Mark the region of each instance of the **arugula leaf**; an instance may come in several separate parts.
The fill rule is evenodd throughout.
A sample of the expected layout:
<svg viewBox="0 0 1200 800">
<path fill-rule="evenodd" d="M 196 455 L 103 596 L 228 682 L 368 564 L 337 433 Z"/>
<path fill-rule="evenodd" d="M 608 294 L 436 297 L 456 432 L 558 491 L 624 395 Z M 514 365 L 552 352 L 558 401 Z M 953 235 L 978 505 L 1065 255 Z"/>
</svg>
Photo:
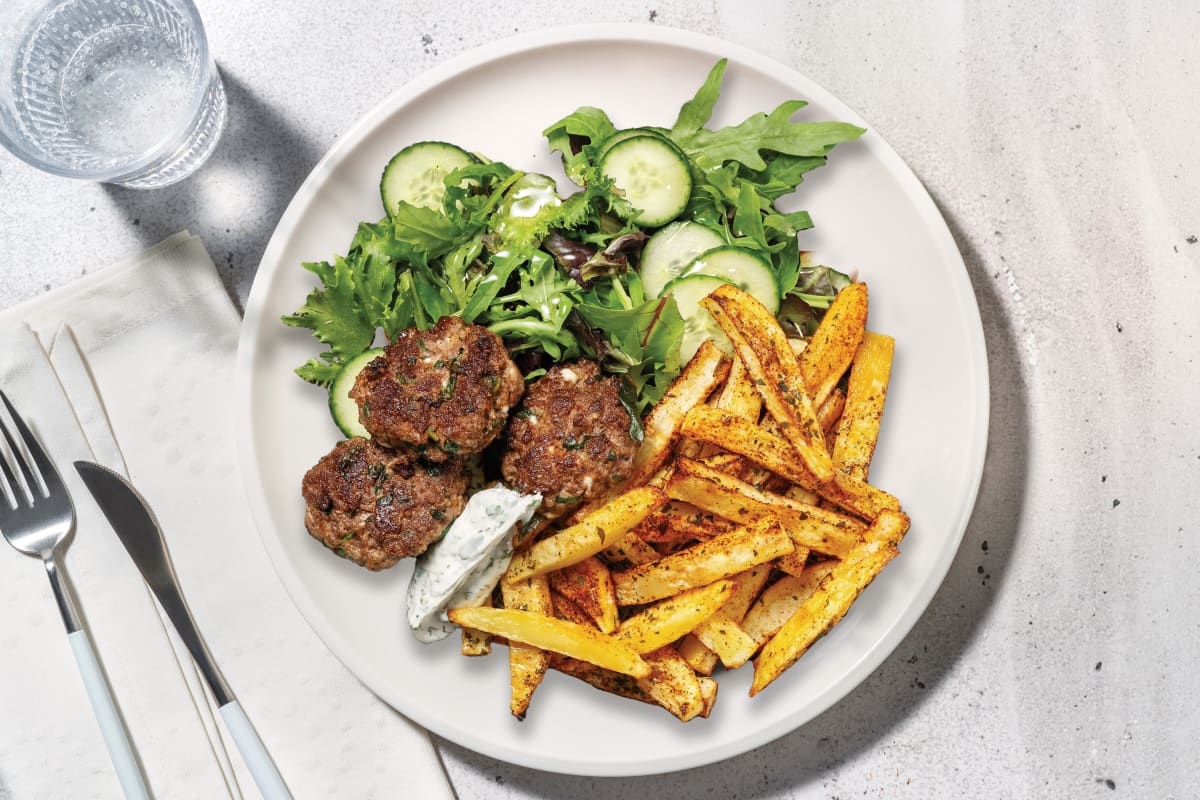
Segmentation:
<svg viewBox="0 0 1200 800">
<path fill-rule="evenodd" d="M 739 124 L 712 131 L 702 128 L 692 133 L 672 138 L 691 157 L 702 156 L 712 162 L 736 161 L 753 171 L 766 169 L 766 162 L 761 155 L 761 150 L 798 156 L 823 156 L 837 144 L 859 138 L 866 130 L 846 123 L 836 122 L 793 123 L 789 120 L 797 111 L 807 105 L 803 100 L 784 101 L 770 114 L 755 114 Z"/>
<path fill-rule="evenodd" d="M 727 64 L 727 59 L 720 59 L 710 70 L 704 82 L 692 99 L 684 103 L 670 132 L 671 138 L 677 141 L 697 133 L 710 119 L 716 102 L 719 96 L 720 89 Z"/>
<path fill-rule="evenodd" d="M 779 286 L 781 298 L 786 298 L 795 286 L 798 279 L 800 267 L 800 254 L 798 242 L 794 235 L 784 242 L 784 246 L 773 257 L 776 268 L 776 275 Z"/>
<path fill-rule="evenodd" d="M 736 237 L 743 237 L 742 243 L 756 248 L 769 249 L 759 196 L 751 185 L 743 183 L 739 189 L 731 231 Z"/>
<path fill-rule="evenodd" d="M 767 160 L 766 167 L 757 171 L 742 169 L 738 175 L 743 182 L 751 184 L 762 197 L 772 202 L 785 195 L 792 193 L 803 180 L 803 175 L 812 170 L 823 166 L 826 162 L 826 156 L 799 156 L 784 154 L 775 154 Z"/>
<path fill-rule="evenodd" d="M 487 271 L 478 276 L 471 299 L 464 305 L 461 315 L 466 322 L 474 322 L 492 305 L 500 291 L 505 287 L 513 271 L 525 260 L 525 256 L 511 253 L 493 255 L 490 260 Z"/>
</svg>

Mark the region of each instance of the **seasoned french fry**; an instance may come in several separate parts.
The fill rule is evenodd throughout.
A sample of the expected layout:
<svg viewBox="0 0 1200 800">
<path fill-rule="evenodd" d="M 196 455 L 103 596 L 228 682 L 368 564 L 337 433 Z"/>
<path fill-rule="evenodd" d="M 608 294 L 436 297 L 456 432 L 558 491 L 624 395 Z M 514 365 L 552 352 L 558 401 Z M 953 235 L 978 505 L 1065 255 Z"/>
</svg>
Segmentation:
<svg viewBox="0 0 1200 800">
<path fill-rule="evenodd" d="M 702 688 L 696 674 L 671 646 L 665 646 L 643 657 L 651 670 L 650 677 L 639 680 L 639 686 L 646 691 L 661 705 L 682 721 L 688 721 L 701 713 L 705 706 Z"/>
<path fill-rule="evenodd" d="M 751 422 L 757 422 L 761 413 L 761 399 L 740 359 L 734 358 L 725 383 L 715 400 L 710 398 L 710 402 L 715 407 L 741 416 Z M 696 448 L 680 449 L 677 454 L 703 459 L 716 453 L 720 450 L 712 445 L 700 445 L 698 453 L 694 452 Z"/>
<path fill-rule="evenodd" d="M 711 584 L 675 595 L 643 610 L 625 620 L 616 635 L 618 639 L 627 643 L 638 653 L 646 654 L 678 640 L 709 618 L 728 600 L 734 589 L 733 581 L 719 580 Z"/>
<path fill-rule="evenodd" d="M 683 551 L 671 554 L 657 561 L 612 574 L 619 605 L 632 605 L 652 602 L 694 587 L 705 585 L 769 561 L 795 549 L 792 540 L 774 519 L 766 518 L 721 535 Z"/>
<path fill-rule="evenodd" d="M 761 414 L 762 401 L 741 359 L 734 359 L 724 386 L 715 403 L 716 408 L 735 414 L 751 422 L 756 422 Z"/>
<path fill-rule="evenodd" d="M 832 461 L 798 362 L 778 321 L 757 299 L 730 283 L 719 287 L 700 302 L 730 339 L 738 356 L 750 374 L 767 410 L 779 423 L 783 433 L 799 454 L 810 471 L 820 480 L 831 480 L 833 471 Z"/>
<path fill-rule="evenodd" d="M 595 621 L 574 602 L 570 598 L 555 591 L 552 586 L 551 595 L 552 599 L 553 613 L 556 618 L 579 624 L 588 627 L 595 627 Z M 554 657 L 551 657 L 551 666 L 554 666 Z"/>
<path fill-rule="evenodd" d="M 638 680 L 628 675 L 601 668 L 587 662 L 553 653 L 551 659 L 551 668 L 581 680 L 602 691 L 653 705 L 659 705 L 653 696 L 639 685 Z"/>
<path fill-rule="evenodd" d="M 720 610 L 720 612 L 739 624 L 763 589 L 770 577 L 772 571 L 769 562 L 752 567 L 732 577 L 737 586 L 730 598 Z"/>
<path fill-rule="evenodd" d="M 644 658 L 651 670 L 650 678 L 638 680 L 620 673 L 598 667 L 584 661 L 555 654 L 550 662 L 552 668 L 582 680 L 603 691 L 664 708 L 683 721 L 710 713 L 716 698 L 716 683 L 705 678 L 710 685 L 704 684 L 670 646 L 648 655 Z"/>
<path fill-rule="evenodd" d="M 524 719 L 534 692 L 543 679 L 549 664 L 549 657 L 543 650 L 535 646 L 509 639 L 509 654 L 511 685 L 511 713 L 519 719 Z M 506 609 L 516 609 L 536 615 L 550 615 L 552 609 L 549 584 L 544 576 L 516 581 L 501 581 L 502 596 Z"/>
<path fill-rule="evenodd" d="M 799 608 L 764 646 L 756 661 L 750 696 L 761 691 L 797 660 L 814 642 L 841 620 L 853 602 L 897 552 L 897 545 L 909 526 L 908 517 L 898 512 L 885 511 L 881 513 L 868 532 L 863 543 L 830 571 L 819 587 Z"/>
<path fill-rule="evenodd" d="M 863 338 L 868 309 L 868 292 L 866 284 L 861 282 L 849 285 L 840 290 L 825 313 L 820 324 L 799 357 L 800 369 L 815 408 L 822 404 L 848 368 Z"/>
<path fill-rule="evenodd" d="M 810 565 L 798 575 L 785 575 L 767 588 L 749 610 L 742 621 L 742 627 L 760 646 L 777 632 L 813 592 L 817 590 L 824 579 L 838 562 L 834 559 Z"/>
<path fill-rule="evenodd" d="M 834 464 L 838 471 L 860 480 L 866 481 L 878 434 L 889 381 L 894 349 L 894 340 L 889 336 L 867 332 L 851 366 L 845 405 L 834 441 L 833 454 Z"/>
<path fill-rule="evenodd" d="M 775 564 L 778 569 L 790 575 L 800 575 L 807 567 L 807 562 L 810 552 L 807 548 L 802 547 L 798 547 L 793 552 L 785 555 L 776 560 Z"/>
<path fill-rule="evenodd" d="M 771 574 L 772 568 L 770 564 L 761 564 L 732 577 L 735 584 L 734 592 L 714 617 L 722 617 L 734 623 L 740 623 L 759 594 Z M 701 642 L 694 633 L 683 638 L 677 648 L 680 654 L 697 673 L 704 675 L 711 674 L 718 660 L 718 655 Z M 736 656 L 732 649 L 725 654 L 733 661 Z"/>
<path fill-rule="evenodd" d="M 840 387 L 835 387 L 824 402 L 817 408 L 817 417 L 826 438 L 826 443 L 833 442 L 836 431 L 836 427 L 839 422 L 845 406 L 846 396 Z"/>
<path fill-rule="evenodd" d="M 751 658 L 758 648 L 758 644 L 735 622 L 719 612 L 710 617 L 695 630 L 696 638 L 718 656 L 725 667 L 731 669 L 739 667 Z"/>
<path fill-rule="evenodd" d="M 783 492 L 783 496 L 806 504 L 815 506 L 819 503 L 820 499 L 816 494 L 798 485 L 793 485 Z"/>
<path fill-rule="evenodd" d="M 638 487 L 617 496 L 578 523 L 536 543 L 514 556 L 506 575 L 506 580 L 520 580 L 575 564 L 621 541 L 628 531 L 637 526 L 647 516 L 668 501 L 662 491 L 651 487 Z"/>
<path fill-rule="evenodd" d="M 468 628 L 461 628 L 461 655 L 472 657 L 483 656 L 490 654 L 491 648 L 491 638 L 485 633 Z M 481 605 L 492 607 L 492 599 L 490 594 Z"/>
<path fill-rule="evenodd" d="M 708 456 L 701 460 L 703 463 L 712 468 L 733 475 L 739 475 L 744 465 L 744 460 L 741 456 L 731 453 L 717 453 Z"/>
<path fill-rule="evenodd" d="M 638 529 L 639 536 L 649 543 L 674 543 L 693 540 L 703 541 L 730 530 L 736 526 L 724 519 L 703 511 L 685 503 L 671 502 L 663 510 L 651 514 Z"/>
<path fill-rule="evenodd" d="M 631 531 L 623 537 L 620 541 L 602 551 L 603 558 L 611 565 L 625 563 L 635 566 L 657 560 L 661 555 L 649 544 Z"/>
<path fill-rule="evenodd" d="M 717 655 L 705 645 L 692 633 L 682 639 L 676 647 L 680 655 L 697 674 L 705 676 L 711 675 L 719 659 Z"/>
<path fill-rule="evenodd" d="M 708 718 L 712 711 L 717 698 L 718 689 L 718 685 L 716 680 L 706 677 L 698 677 L 698 683 L 700 684 L 703 707 L 699 715 L 701 718 Z"/>
<path fill-rule="evenodd" d="M 667 462 L 678 435 L 678 425 L 689 408 L 701 404 L 728 373 L 731 361 L 710 341 L 705 341 L 668 389 L 663 398 L 648 414 L 643 424 L 644 436 L 634 459 L 632 472 L 626 485 L 637 486 L 645 482 Z"/>
<path fill-rule="evenodd" d="M 582 660 L 598 666 L 638 678 L 648 677 L 650 670 L 645 661 L 627 645 L 592 628 L 530 611 L 475 607 L 454 609 L 448 612 L 450 619 L 457 624 L 482 630 L 497 636 L 502 636 L 511 643 L 518 642 Z"/>
<path fill-rule="evenodd" d="M 549 573 L 550 584 L 553 589 L 575 602 L 594 622 L 603 633 L 614 633 L 619 624 L 615 594 L 608 568 L 597 558 L 593 556 L 571 566 Z"/>
<path fill-rule="evenodd" d="M 684 501 L 734 521 L 744 523 L 764 517 L 775 517 L 787 521 L 786 529 L 797 545 L 825 554 L 843 557 L 860 539 L 866 527 L 855 519 L 778 495 L 762 491 L 744 482 L 708 468 L 696 461 L 680 459 L 675 473 L 667 487 L 667 494 L 673 499 Z"/>
<path fill-rule="evenodd" d="M 708 406 L 697 406 L 688 412 L 681 427 L 684 436 L 700 441 L 709 442 L 727 451 L 741 455 L 770 471 L 824 498 L 837 506 L 870 520 L 875 518 L 882 509 L 899 510 L 899 501 L 891 495 L 847 474 L 835 472 L 831 481 L 821 483 L 807 468 L 788 445 L 787 441 L 769 430 L 772 426 L 756 426 L 736 416 Z"/>
</svg>

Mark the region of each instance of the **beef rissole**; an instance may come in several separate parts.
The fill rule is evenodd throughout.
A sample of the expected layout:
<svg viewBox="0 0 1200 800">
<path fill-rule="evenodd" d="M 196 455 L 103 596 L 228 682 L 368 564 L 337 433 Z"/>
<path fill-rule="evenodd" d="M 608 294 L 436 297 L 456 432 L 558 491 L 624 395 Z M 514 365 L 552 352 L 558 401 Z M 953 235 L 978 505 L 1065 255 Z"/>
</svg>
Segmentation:
<svg viewBox="0 0 1200 800">
<path fill-rule="evenodd" d="M 360 373 L 350 394 L 359 405 L 361 422 L 377 443 L 402 450 L 409 450 L 434 463 L 483 450 L 500 433 L 511 408 L 519 401 L 524 389 L 524 380 L 499 337 L 483 327 L 466 323 L 459 317 L 444 317 L 430 330 L 407 329 Z"/>
<path fill-rule="evenodd" d="M 407 557 L 421 555 L 462 511 L 466 503 L 467 472 L 458 460 L 435 464 L 421 461 L 412 453 L 394 451 L 362 437 L 341 442 L 304 475 L 301 492 L 306 502 L 305 526 L 312 535 L 337 553 L 371 570 L 382 570 Z"/>
<path fill-rule="evenodd" d="M 549 519 L 559 517 L 584 500 L 608 493 L 628 477 L 637 447 L 632 435 L 630 414 L 619 398 L 619 377 L 604 375 L 596 361 L 582 360 L 554 366 L 530 388 L 509 421 L 506 432 L 502 471 L 505 481 L 525 493 L 539 492 L 544 496 L 540 516 Z"/>
</svg>

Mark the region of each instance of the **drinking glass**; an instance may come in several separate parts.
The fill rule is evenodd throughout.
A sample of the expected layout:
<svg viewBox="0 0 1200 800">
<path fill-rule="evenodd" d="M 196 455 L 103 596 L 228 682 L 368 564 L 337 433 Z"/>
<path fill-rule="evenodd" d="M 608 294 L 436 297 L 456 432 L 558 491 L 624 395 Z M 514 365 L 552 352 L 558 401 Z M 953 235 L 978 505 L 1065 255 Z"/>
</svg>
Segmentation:
<svg viewBox="0 0 1200 800">
<path fill-rule="evenodd" d="M 191 0 L 0 0 L 0 144 L 34 167 L 59 175 L 141 188 L 163 187 L 187 176 L 205 161 L 217 144 L 226 116 L 225 90 L 209 53 L 201 18 Z"/>
</svg>

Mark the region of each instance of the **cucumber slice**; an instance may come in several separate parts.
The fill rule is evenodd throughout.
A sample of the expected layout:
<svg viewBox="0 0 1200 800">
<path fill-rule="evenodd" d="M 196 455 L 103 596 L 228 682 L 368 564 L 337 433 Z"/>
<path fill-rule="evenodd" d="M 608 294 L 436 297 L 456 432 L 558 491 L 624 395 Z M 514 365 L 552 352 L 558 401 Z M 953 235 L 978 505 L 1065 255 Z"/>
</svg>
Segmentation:
<svg viewBox="0 0 1200 800">
<path fill-rule="evenodd" d="M 369 438 L 369 434 L 359 419 L 359 407 L 356 401 L 348 395 L 358 375 L 370 362 L 383 353 L 382 348 L 368 350 L 346 362 L 335 377 L 330 387 L 329 406 L 334 421 L 348 438 L 357 437 Z"/>
<path fill-rule="evenodd" d="M 698 275 L 710 275 L 723 278 L 749 293 L 761 302 L 773 315 L 778 313 L 780 305 L 779 289 L 774 270 L 769 261 L 758 252 L 735 246 L 727 245 L 712 249 L 695 258 L 682 272 L 683 276 Z"/>
<path fill-rule="evenodd" d="M 703 274 L 693 274 L 674 279 L 663 290 L 664 295 L 669 294 L 674 297 L 685 327 L 680 346 L 681 363 L 686 364 L 705 340 L 713 340 L 723 351 L 731 353 L 733 348 L 727 337 L 709 313 L 698 303 L 715 289 L 731 282 L 722 277 Z"/>
<path fill-rule="evenodd" d="M 717 232 L 703 225 L 689 221 L 679 221 L 662 228 L 650 237 L 642 251 L 640 273 L 647 297 L 658 297 L 668 283 L 678 277 L 699 255 L 725 244 L 725 239 Z"/>
<path fill-rule="evenodd" d="M 441 210 L 445 189 L 445 177 L 454 170 L 477 162 L 476 158 L 457 146 L 443 142 L 428 141 L 415 143 L 398 152 L 388 163 L 382 174 L 380 188 L 383 204 L 389 216 L 394 214 L 401 200 L 410 204 Z"/>
<path fill-rule="evenodd" d="M 598 163 L 601 171 L 614 181 L 615 186 L 623 191 L 627 200 L 640 211 L 632 220 L 643 226 L 659 226 L 671 221 L 685 209 L 692 190 L 692 180 L 689 162 L 684 154 L 674 145 L 657 134 L 641 134 L 620 141 L 611 147 Z"/>
</svg>

